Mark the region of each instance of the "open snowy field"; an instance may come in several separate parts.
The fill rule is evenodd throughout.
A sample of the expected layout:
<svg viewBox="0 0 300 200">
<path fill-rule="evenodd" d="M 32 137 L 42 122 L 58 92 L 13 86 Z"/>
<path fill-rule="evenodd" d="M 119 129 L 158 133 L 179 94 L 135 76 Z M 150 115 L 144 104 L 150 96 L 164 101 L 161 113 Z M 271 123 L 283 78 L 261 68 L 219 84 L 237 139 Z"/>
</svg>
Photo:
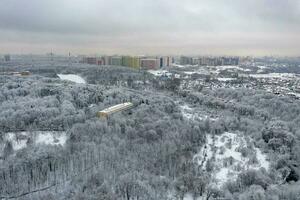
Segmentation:
<svg viewBox="0 0 300 200">
<path fill-rule="evenodd" d="M 70 81 L 76 83 L 83 84 L 87 83 L 86 82 L 83 78 L 78 75 L 72 74 L 57 74 L 57 75 L 61 80 L 65 80 Z"/>
</svg>

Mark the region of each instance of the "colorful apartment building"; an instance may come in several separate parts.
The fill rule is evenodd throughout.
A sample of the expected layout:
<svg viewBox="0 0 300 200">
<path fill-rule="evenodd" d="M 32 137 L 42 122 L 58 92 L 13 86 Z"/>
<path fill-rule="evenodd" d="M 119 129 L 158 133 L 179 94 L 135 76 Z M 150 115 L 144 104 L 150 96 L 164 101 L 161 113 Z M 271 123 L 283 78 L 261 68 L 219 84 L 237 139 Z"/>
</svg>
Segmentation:
<svg viewBox="0 0 300 200">
<path fill-rule="evenodd" d="M 122 66 L 125 66 L 137 69 L 141 68 L 140 67 L 140 59 L 139 57 L 127 56 L 123 56 L 122 59 Z"/>
<path fill-rule="evenodd" d="M 172 57 L 167 56 L 157 57 L 149 57 L 129 56 L 102 56 L 100 57 L 83 57 L 82 61 L 81 62 L 83 63 L 99 65 L 107 65 L 120 66 L 124 66 L 136 69 L 141 69 L 139 68 L 148 69 L 158 69 L 164 67 L 170 66 L 174 62 L 173 61 Z"/>
<path fill-rule="evenodd" d="M 160 68 L 160 59 L 154 58 L 145 58 L 141 59 L 141 68 L 144 69 L 156 69 Z"/>
</svg>

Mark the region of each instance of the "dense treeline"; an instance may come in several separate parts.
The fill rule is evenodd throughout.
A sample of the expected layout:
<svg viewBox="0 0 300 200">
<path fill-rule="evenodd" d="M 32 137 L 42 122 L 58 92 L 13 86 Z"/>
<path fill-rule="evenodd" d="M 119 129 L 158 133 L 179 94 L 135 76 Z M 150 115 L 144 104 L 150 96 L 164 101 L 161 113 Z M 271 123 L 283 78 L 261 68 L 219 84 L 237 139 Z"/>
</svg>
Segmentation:
<svg viewBox="0 0 300 200">
<path fill-rule="evenodd" d="M 92 176 L 95 171 L 101 170 L 107 172 L 101 175 L 106 181 L 107 187 L 111 188 L 111 195 L 127 199 L 136 198 L 155 199 L 165 196 L 170 189 L 173 182 L 183 172 L 190 171 L 192 157 L 205 139 L 205 134 L 197 124 L 183 120 L 181 112 L 170 98 L 163 96 L 142 95 L 128 91 L 123 94 L 121 90 L 107 87 L 101 87 L 90 85 L 76 85 L 39 77 L 25 78 L 5 77 L 1 92 L 1 115 L 1 126 L 2 136 L 6 132 L 16 131 L 53 130 L 65 130 L 69 136 L 69 140 L 65 146 L 57 149 L 50 146 L 35 146 L 29 145 L 15 154 L 3 155 L 0 177 L 2 196 L 6 197 L 25 194 L 28 192 L 59 185 L 76 177 L 87 170 L 86 176 Z M 104 107 L 129 100 L 133 101 L 136 106 L 130 114 L 126 112 L 115 115 L 106 122 L 100 121 L 94 117 L 96 112 Z M 161 190 L 157 185 L 165 185 L 165 189 Z M 86 194 L 79 191 L 75 196 Z M 63 198 L 69 192 L 63 191 Z M 88 191 L 89 187 L 86 195 L 91 195 Z M 131 181 L 127 177 L 132 177 Z"/>
</svg>

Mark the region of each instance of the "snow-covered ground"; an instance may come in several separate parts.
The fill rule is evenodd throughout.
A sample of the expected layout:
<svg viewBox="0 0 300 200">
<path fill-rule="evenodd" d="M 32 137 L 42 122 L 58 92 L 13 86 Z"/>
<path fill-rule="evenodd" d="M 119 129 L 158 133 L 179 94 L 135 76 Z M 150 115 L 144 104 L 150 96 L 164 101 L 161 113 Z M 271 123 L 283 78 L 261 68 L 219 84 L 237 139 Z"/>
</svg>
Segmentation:
<svg viewBox="0 0 300 200">
<path fill-rule="evenodd" d="M 209 66 L 209 67 L 212 71 L 212 73 L 216 73 L 219 74 L 221 70 L 222 71 L 226 70 L 231 71 L 240 71 L 249 72 L 253 70 L 249 69 L 242 68 L 238 66 L 232 65 L 234 66 Z"/>
<path fill-rule="evenodd" d="M 171 73 L 166 70 L 149 70 L 147 71 L 155 76 L 167 76 L 169 77 L 173 74 Z"/>
<path fill-rule="evenodd" d="M 43 131 L 42 131 L 39 131 L 35 132 L 24 132 L 10 133 L 6 133 L 4 137 L 4 142 L 8 141 L 11 142 L 14 151 L 17 151 L 26 147 L 29 139 L 30 138 L 34 144 L 58 145 L 64 145 L 67 139 L 66 133 L 64 132 Z"/>
<path fill-rule="evenodd" d="M 5 137 L 4 137 L 6 141 L 10 141 L 14 150 L 16 151 L 21 149 L 25 147 L 26 147 L 27 139 L 25 139 L 27 136 L 26 132 L 20 132 L 19 135 L 18 140 L 16 134 L 12 133 L 7 133 Z"/>
<path fill-rule="evenodd" d="M 208 119 L 214 121 L 218 119 L 216 118 L 214 118 L 204 114 L 200 114 L 197 112 L 195 112 L 195 110 L 187 105 L 188 104 L 182 104 L 184 105 L 179 105 L 179 106 L 181 110 L 181 112 L 183 116 L 184 117 L 189 120 L 204 120 Z"/>
<path fill-rule="evenodd" d="M 238 66 L 232 65 L 234 66 L 216 66 L 216 68 L 219 72 L 221 70 L 234 69 L 242 71 L 252 71 L 249 69 L 245 69 Z"/>
<path fill-rule="evenodd" d="M 253 169 L 257 170 L 261 168 L 269 169 L 269 162 L 265 154 L 263 154 L 259 148 L 255 147 L 252 140 L 240 134 L 226 132 L 222 134 L 214 136 L 212 135 L 207 135 L 207 140 L 205 145 L 203 146 L 198 154 L 194 156 L 194 160 L 205 171 L 207 171 L 209 167 L 212 172 L 212 184 L 220 187 L 224 185 L 228 180 L 232 181 L 236 179 L 241 171 L 249 169 Z"/>
<path fill-rule="evenodd" d="M 296 74 L 292 73 L 269 73 L 267 74 L 239 74 L 242 76 L 249 76 L 255 78 L 295 78 L 296 76 Z"/>
<path fill-rule="evenodd" d="M 174 67 L 183 68 L 187 67 L 187 66 L 173 63 L 172 66 Z"/>
<path fill-rule="evenodd" d="M 81 77 L 77 75 L 73 74 L 57 74 L 58 77 L 62 80 L 66 80 L 77 83 L 84 84 L 87 82 Z"/>
<path fill-rule="evenodd" d="M 192 65 L 182 65 L 174 63 L 173 62 L 172 67 L 184 68 L 193 67 L 199 67 L 199 65 L 198 64 Z"/>
<path fill-rule="evenodd" d="M 222 71 L 224 70 L 233 71 L 237 71 L 250 72 L 251 70 L 252 69 L 248 69 L 242 68 L 238 66 L 200 66 L 197 70 L 189 71 L 185 71 L 184 73 L 189 75 L 196 74 L 201 74 L 205 75 L 214 74 L 218 74 Z"/>
<path fill-rule="evenodd" d="M 35 141 L 35 143 L 38 144 L 55 145 L 64 145 L 67 139 L 66 134 L 61 132 L 59 134 L 54 132 L 41 132 L 36 136 Z"/>
<path fill-rule="evenodd" d="M 209 75 L 210 73 L 208 70 L 204 69 L 199 69 L 195 71 L 185 71 L 184 73 L 188 75 L 196 74 Z"/>
<path fill-rule="evenodd" d="M 216 79 L 222 82 L 231 81 L 236 80 L 236 78 L 218 78 Z"/>
</svg>

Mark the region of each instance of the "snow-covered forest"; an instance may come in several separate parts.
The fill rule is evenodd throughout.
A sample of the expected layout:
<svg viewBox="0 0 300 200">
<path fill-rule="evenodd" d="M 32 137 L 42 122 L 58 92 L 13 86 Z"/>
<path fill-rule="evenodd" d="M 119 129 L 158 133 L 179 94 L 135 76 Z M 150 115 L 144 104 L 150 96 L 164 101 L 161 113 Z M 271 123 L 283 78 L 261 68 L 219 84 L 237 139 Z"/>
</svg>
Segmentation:
<svg viewBox="0 0 300 200">
<path fill-rule="evenodd" d="M 61 199 L 150 200 L 165 199 L 170 200 L 181 199 L 243 199 L 264 200 L 283 199 L 298 200 L 300 195 L 300 101 L 287 96 L 279 96 L 258 88 L 227 88 L 223 87 L 211 88 L 200 85 L 188 86 L 201 78 L 207 83 L 211 81 L 207 76 L 193 77 L 185 79 L 156 76 L 146 71 L 135 70 L 124 67 L 75 64 L 71 66 L 64 63 L 57 63 L 53 66 L 43 62 L 34 66 L 27 63 L 16 63 L 1 66 L 1 71 L 31 71 L 29 76 L 0 75 L 0 199 Z M 132 102 L 135 106 L 129 110 L 114 114 L 106 120 L 98 119 L 95 114 L 100 110 L 124 102 Z"/>
</svg>

